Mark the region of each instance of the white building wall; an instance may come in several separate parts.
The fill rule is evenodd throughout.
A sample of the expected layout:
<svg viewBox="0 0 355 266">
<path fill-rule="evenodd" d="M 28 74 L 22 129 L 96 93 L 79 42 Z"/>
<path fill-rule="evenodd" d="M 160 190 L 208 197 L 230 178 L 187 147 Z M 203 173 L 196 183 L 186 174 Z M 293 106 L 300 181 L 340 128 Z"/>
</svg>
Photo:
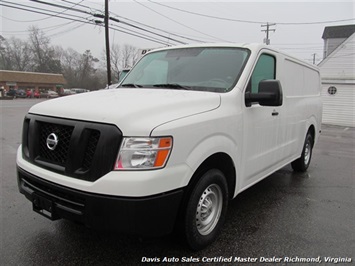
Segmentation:
<svg viewBox="0 0 355 266">
<path fill-rule="evenodd" d="M 320 63 L 321 73 L 322 78 L 327 79 L 339 79 L 344 80 L 355 79 L 355 34 L 353 34 L 348 40 L 344 42 L 330 55 L 326 59 Z"/>
<path fill-rule="evenodd" d="M 323 59 L 324 59 L 334 51 L 340 44 L 346 40 L 346 38 L 335 38 L 331 39 L 326 39 L 324 43 L 324 50 Z"/>
<path fill-rule="evenodd" d="M 323 116 L 323 123 L 344 126 L 348 126 L 355 127 L 355 33 L 345 41 L 324 60 L 319 65 L 321 74 L 322 82 Z M 328 89 L 332 86 L 336 87 L 336 93 L 332 95 L 328 93 Z"/>
<path fill-rule="evenodd" d="M 355 84 L 342 84 L 326 83 L 322 83 L 322 89 L 323 111 L 323 123 L 327 124 L 345 126 L 355 127 Z M 336 93 L 332 95 L 328 93 L 328 89 L 332 86 L 335 87 L 337 91 Z"/>
</svg>

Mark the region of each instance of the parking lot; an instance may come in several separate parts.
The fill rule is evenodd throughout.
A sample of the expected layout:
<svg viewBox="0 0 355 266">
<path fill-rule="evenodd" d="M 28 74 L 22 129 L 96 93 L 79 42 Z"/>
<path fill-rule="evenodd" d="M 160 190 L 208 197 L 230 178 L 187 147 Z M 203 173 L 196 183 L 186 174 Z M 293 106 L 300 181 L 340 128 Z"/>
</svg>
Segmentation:
<svg viewBox="0 0 355 266">
<path fill-rule="evenodd" d="M 1 191 L 0 195 L 1 209 L 0 231 L 1 265 L 157 265 L 207 265 L 272 264 L 285 265 L 289 263 L 296 265 L 335 265 L 349 265 L 354 263 L 355 257 L 355 128 L 323 125 L 321 138 L 314 150 L 312 162 L 308 172 L 303 174 L 294 173 L 289 165 L 285 167 L 239 195 L 230 204 L 226 222 L 220 237 L 214 244 L 199 252 L 190 251 L 173 235 L 161 238 L 140 238 L 93 231 L 80 225 L 63 220 L 52 222 L 32 211 L 32 204 L 18 192 L 16 177 L 16 152 L 21 140 L 21 132 L 23 117 L 32 105 L 46 99 L 17 99 L 0 102 L 0 159 Z"/>
</svg>

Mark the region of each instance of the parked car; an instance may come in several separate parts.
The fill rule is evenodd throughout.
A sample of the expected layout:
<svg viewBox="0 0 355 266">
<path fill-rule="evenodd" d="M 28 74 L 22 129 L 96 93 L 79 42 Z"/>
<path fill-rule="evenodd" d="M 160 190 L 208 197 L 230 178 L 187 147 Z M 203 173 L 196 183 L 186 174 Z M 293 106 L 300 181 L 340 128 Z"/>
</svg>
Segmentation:
<svg viewBox="0 0 355 266">
<path fill-rule="evenodd" d="M 55 98 L 59 96 L 57 92 L 49 90 L 49 91 L 41 93 L 40 96 L 42 98 Z"/>
<path fill-rule="evenodd" d="M 72 92 L 76 93 L 80 93 L 89 92 L 89 90 L 81 88 L 74 88 L 70 89 Z"/>
<path fill-rule="evenodd" d="M 29 98 L 40 98 L 40 93 L 37 91 L 28 90 L 26 93 L 26 97 Z"/>
<path fill-rule="evenodd" d="M 24 90 L 10 89 L 7 93 L 6 95 L 11 97 L 18 98 L 26 98 L 26 92 Z"/>
<path fill-rule="evenodd" d="M 66 96 L 75 94 L 77 93 L 69 89 L 63 89 L 63 92 L 59 95 L 62 96 Z"/>
<path fill-rule="evenodd" d="M 16 97 L 19 98 L 26 98 L 26 94 L 25 90 L 20 89 L 16 91 Z"/>
</svg>

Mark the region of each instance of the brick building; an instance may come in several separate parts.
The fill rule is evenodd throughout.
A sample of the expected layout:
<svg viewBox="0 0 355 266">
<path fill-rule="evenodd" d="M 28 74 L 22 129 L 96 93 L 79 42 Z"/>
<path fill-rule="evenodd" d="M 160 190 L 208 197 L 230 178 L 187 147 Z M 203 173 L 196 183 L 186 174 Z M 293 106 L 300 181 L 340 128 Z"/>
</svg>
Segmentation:
<svg viewBox="0 0 355 266">
<path fill-rule="evenodd" d="M 40 92 L 44 92 L 50 90 L 60 92 L 61 89 L 66 82 L 65 77 L 61 74 L 40 73 L 30 72 L 24 72 L 16 71 L 0 70 L 0 88 L 2 88 L 6 91 L 9 91 L 11 89 L 22 89 L 26 91 L 31 90 Z"/>
</svg>

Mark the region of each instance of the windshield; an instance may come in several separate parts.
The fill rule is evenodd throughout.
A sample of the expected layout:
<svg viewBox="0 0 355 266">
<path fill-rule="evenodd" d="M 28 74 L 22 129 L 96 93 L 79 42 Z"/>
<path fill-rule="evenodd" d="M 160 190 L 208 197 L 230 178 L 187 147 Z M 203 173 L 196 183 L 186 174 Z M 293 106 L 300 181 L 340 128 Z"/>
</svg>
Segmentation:
<svg viewBox="0 0 355 266">
<path fill-rule="evenodd" d="M 203 47 L 201 48 L 188 48 L 172 49 L 161 51 L 153 52 L 143 57 L 139 62 L 126 76 L 120 87 L 132 87 L 137 88 L 143 87 L 148 88 L 152 87 L 157 88 L 180 89 L 219 92 L 225 92 L 229 91 L 234 87 L 238 80 L 249 55 L 249 51 L 241 48 L 217 47 Z"/>
</svg>

